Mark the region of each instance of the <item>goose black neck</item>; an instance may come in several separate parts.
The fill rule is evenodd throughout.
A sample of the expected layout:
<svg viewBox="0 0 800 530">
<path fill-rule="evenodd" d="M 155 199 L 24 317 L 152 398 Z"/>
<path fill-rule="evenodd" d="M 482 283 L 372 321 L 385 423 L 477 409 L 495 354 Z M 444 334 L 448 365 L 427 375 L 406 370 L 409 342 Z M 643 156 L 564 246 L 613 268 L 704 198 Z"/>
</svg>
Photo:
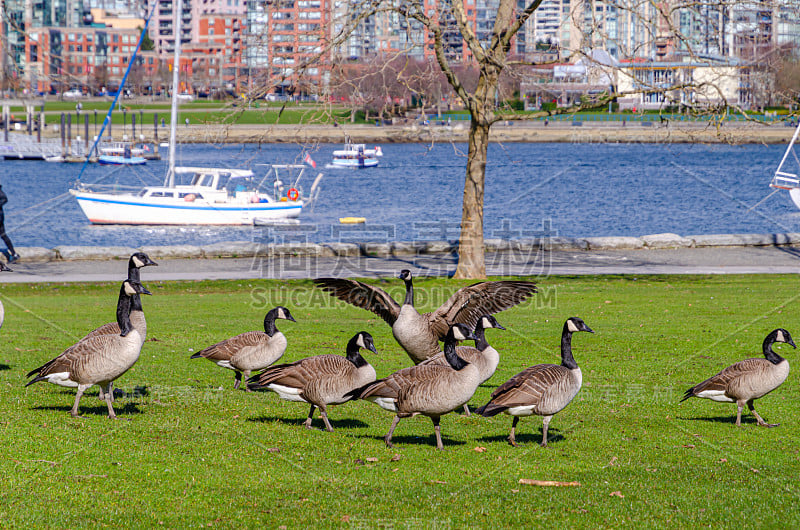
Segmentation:
<svg viewBox="0 0 800 530">
<path fill-rule="evenodd" d="M 404 301 L 404 305 L 409 305 L 414 306 L 414 300 L 413 302 L 414 297 L 413 290 L 413 282 L 412 277 L 404 280 L 406 288 L 406 295 Z"/>
<path fill-rule="evenodd" d="M 266 334 L 271 337 L 278 331 L 275 324 L 276 314 L 275 310 L 271 310 L 266 314 L 264 322 L 264 329 Z"/>
<path fill-rule="evenodd" d="M 775 337 L 772 333 L 764 340 L 762 348 L 764 356 L 767 360 L 773 364 L 777 364 L 784 360 L 781 356 L 772 349 L 772 345 L 776 342 Z"/>
<path fill-rule="evenodd" d="M 128 274 L 128 279 L 130 280 L 139 282 L 140 280 L 140 269 L 135 266 L 131 264 L 129 265 Z"/>
<path fill-rule="evenodd" d="M 485 330 L 482 324 L 482 318 L 478 323 L 473 333 L 476 338 L 475 341 L 475 346 L 479 351 L 483 351 L 490 346 L 489 345 L 485 338 Z"/>
<path fill-rule="evenodd" d="M 143 311 L 142 303 L 141 302 L 141 297 L 138 293 L 130 296 L 131 311 Z"/>
<path fill-rule="evenodd" d="M 360 348 L 358 344 L 358 336 L 351 339 L 348 343 L 346 351 L 346 359 L 352 363 L 356 368 L 359 368 L 367 365 L 367 362 L 360 353 Z"/>
<path fill-rule="evenodd" d="M 470 364 L 456 354 L 456 347 L 457 341 L 448 337 L 445 341 L 443 349 L 444 355 L 448 363 L 454 370 L 458 371 Z"/>
<path fill-rule="evenodd" d="M 561 344 L 561 353 L 562 361 L 561 365 L 568 369 L 572 370 L 578 367 L 572 353 L 571 340 L 573 332 L 569 330 L 568 323 L 565 323 L 562 333 Z"/>
<path fill-rule="evenodd" d="M 131 296 L 125 292 L 125 288 L 124 284 L 121 288 L 116 312 L 117 320 L 120 330 L 120 336 L 125 337 L 132 329 L 132 325 L 130 320 L 131 304 Z"/>
</svg>

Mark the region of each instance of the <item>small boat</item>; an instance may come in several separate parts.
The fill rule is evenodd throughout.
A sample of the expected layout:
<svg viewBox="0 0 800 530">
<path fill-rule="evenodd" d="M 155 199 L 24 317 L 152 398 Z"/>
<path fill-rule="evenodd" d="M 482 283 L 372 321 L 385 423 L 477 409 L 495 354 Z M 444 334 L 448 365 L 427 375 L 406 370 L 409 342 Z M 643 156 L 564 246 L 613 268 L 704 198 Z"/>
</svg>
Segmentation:
<svg viewBox="0 0 800 530">
<path fill-rule="evenodd" d="M 340 225 L 341 224 L 362 224 L 366 222 L 366 218 L 364 217 L 341 217 L 343 218 L 339 218 Z"/>
<path fill-rule="evenodd" d="M 770 186 L 774 188 L 788 190 L 790 197 L 796 206 L 800 209 L 800 159 L 794 149 L 800 135 L 800 117 L 797 120 L 797 126 L 778 167 L 773 176 Z"/>
<path fill-rule="evenodd" d="M 98 148 L 100 155 L 119 156 L 126 156 L 141 157 L 150 149 L 145 146 L 137 147 L 128 142 L 103 142 Z"/>
<path fill-rule="evenodd" d="M 98 163 L 106 165 L 140 165 L 146 163 L 146 159 L 141 156 L 137 156 L 134 152 L 134 148 L 131 144 L 123 142 L 117 142 L 115 146 L 103 148 L 99 149 L 102 154 L 98 157 Z M 144 152 L 142 149 L 136 149 L 140 155 Z M 107 151 L 104 154 L 104 149 Z"/>
<path fill-rule="evenodd" d="M 100 155 L 98 158 L 98 163 L 106 165 L 139 165 L 144 164 L 148 161 L 144 158 L 139 156 L 130 156 L 130 157 L 114 155 Z"/>
<path fill-rule="evenodd" d="M 379 163 L 378 158 L 384 156 L 381 149 L 378 145 L 373 149 L 368 149 L 365 144 L 356 144 L 351 142 L 349 138 L 345 142 L 343 149 L 333 151 L 333 157 L 332 164 L 334 167 L 355 168 L 361 168 L 376 167 Z"/>
</svg>

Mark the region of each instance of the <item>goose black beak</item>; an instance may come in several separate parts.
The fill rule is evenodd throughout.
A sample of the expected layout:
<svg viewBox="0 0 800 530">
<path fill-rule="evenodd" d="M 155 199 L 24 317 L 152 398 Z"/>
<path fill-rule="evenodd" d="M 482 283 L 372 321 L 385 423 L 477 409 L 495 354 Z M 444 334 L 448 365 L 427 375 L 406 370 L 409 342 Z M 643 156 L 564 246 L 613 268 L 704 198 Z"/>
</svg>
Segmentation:
<svg viewBox="0 0 800 530">
<path fill-rule="evenodd" d="M 152 295 L 152 293 L 143 286 L 141 286 L 140 291 L 139 289 L 138 294 Z"/>
<path fill-rule="evenodd" d="M 787 343 L 791 345 L 792 347 L 796 349 L 797 347 L 795 343 L 791 338 Z"/>
</svg>

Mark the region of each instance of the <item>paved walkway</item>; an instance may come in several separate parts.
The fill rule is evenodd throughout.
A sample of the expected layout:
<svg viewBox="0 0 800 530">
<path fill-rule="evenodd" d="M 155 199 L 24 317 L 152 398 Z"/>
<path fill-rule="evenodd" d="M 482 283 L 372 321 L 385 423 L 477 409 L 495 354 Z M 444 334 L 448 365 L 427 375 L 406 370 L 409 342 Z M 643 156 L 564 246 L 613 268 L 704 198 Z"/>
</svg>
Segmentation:
<svg viewBox="0 0 800 530">
<path fill-rule="evenodd" d="M 492 275 L 528 275 L 532 276 L 606 274 L 707 274 L 800 273 L 800 247 L 717 247 L 706 248 L 663 250 L 575 251 L 538 252 L 534 256 L 504 253 L 487 254 L 487 274 Z M 454 273 L 457 258 L 451 255 L 425 256 L 395 258 L 352 257 L 330 258 L 305 257 L 276 259 L 159 259 L 159 266 L 147 269 L 145 277 L 148 281 L 277 278 L 293 279 L 326 276 L 357 277 L 385 277 L 395 275 L 403 268 L 412 269 L 418 275 L 444 276 Z M 84 282 L 117 281 L 125 276 L 126 263 L 121 260 L 109 261 L 56 261 L 44 263 L 18 263 L 13 265 L 14 273 L 0 273 L 0 283 L 21 282 Z"/>
</svg>

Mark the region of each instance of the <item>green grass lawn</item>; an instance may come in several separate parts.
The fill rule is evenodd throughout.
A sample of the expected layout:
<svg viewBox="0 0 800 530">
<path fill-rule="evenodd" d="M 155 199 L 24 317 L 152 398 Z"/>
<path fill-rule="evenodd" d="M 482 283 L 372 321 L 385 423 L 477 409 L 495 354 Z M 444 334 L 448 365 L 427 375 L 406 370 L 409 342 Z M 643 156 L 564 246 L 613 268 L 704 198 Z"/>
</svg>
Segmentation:
<svg viewBox="0 0 800 530">
<path fill-rule="evenodd" d="M 502 354 L 497 374 L 470 400 L 473 407 L 485 403 L 492 389 L 528 365 L 557 362 L 561 325 L 568 316 L 581 316 L 597 334 L 577 333 L 573 340 L 574 355 L 583 370 L 584 387 L 570 406 L 552 419 L 550 448 L 540 448 L 541 417 L 523 418 L 518 426 L 519 449 L 506 444 L 511 418 L 503 415 L 489 419 L 452 413 L 441 420 L 445 451 L 435 450 L 432 423 L 425 416 L 403 420 L 395 432 L 396 449 L 386 448 L 382 440 L 393 416 L 369 402 L 353 402 L 328 410 L 335 432 L 304 430 L 305 404 L 281 402 L 274 394 L 233 391 L 234 373 L 188 356 L 205 346 L 238 333 L 261 328 L 265 311 L 278 304 L 288 306 L 298 322 L 277 321 L 290 343 L 283 362 L 321 353 L 343 354 L 346 341 L 360 329 L 372 333 L 379 355 L 364 353 L 381 377 L 410 363 L 392 337 L 390 328 L 374 314 L 333 301 L 303 281 L 148 282 L 146 268 L 142 280 L 155 295 L 144 299 L 149 334 L 139 362 L 115 384 L 129 394 L 114 403 L 121 421 L 110 421 L 95 388 L 84 396 L 80 420 L 69 417 L 75 391 L 42 383 L 24 389 L 25 374 L 57 354 L 95 326 L 113 320 L 118 285 L 3 285 L 0 296 L 6 309 L 0 365 L 0 473 L 0 516 L 5 527 L 148 527 L 321 526 L 462 528 L 469 526 L 522 527 L 718 526 L 729 527 L 792 527 L 800 523 L 798 488 L 800 420 L 798 376 L 792 373 L 781 388 L 755 403 L 759 413 L 779 428 L 759 428 L 747 413 L 741 429 L 734 426 L 735 406 L 696 399 L 677 405 L 684 390 L 737 360 L 760 354 L 763 337 L 778 326 L 800 335 L 796 276 L 554 277 L 543 279 L 537 301 L 497 315 L 509 331 L 487 330 L 487 338 Z M 416 280 L 418 303 L 431 310 L 466 281 Z M 579 487 L 541 487 L 519 484 L 520 479 L 578 481 Z M 402 295 L 402 283 L 394 279 L 383 284 L 398 300 Z M 799 354 L 784 344 L 775 347 L 794 364 Z"/>
<path fill-rule="evenodd" d="M 249 106 L 241 102 L 218 102 L 207 100 L 181 103 L 179 110 L 179 123 L 183 123 L 188 116 L 192 125 L 207 124 L 249 125 L 294 124 L 332 124 L 334 119 L 342 123 L 350 120 L 350 110 L 342 107 L 331 108 L 323 105 L 302 103 L 288 103 L 260 101 Z M 62 112 L 72 114 L 73 126 L 78 120 L 82 126 L 85 115 L 89 114 L 90 126 L 94 127 L 95 111 L 97 112 L 97 123 L 101 124 L 110 106 L 110 101 L 91 101 L 81 102 L 83 106 L 81 116 L 77 117 L 75 111 L 76 101 L 52 101 L 45 104 L 45 120 L 47 124 L 55 124 L 60 122 Z M 142 110 L 145 127 L 152 127 L 155 112 L 169 124 L 170 103 L 130 103 L 126 101 L 122 105 L 127 111 L 127 116 L 117 109 L 112 115 L 112 124 L 122 125 L 124 120 L 129 126 L 134 113 L 139 124 Z M 25 120 L 24 107 L 12 107 L 11 111 L 15 119 Z M 357 116 L 356 123 L 366 123 L 362 112 Z"/>
</svg>

